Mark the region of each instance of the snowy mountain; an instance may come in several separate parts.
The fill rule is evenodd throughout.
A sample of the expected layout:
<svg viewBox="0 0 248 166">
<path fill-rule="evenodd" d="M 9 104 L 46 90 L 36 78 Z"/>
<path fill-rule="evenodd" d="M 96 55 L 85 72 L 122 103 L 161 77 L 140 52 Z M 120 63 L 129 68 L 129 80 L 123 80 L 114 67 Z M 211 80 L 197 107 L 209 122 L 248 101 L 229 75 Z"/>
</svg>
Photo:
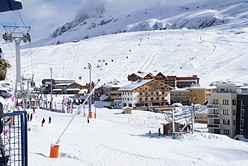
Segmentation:
<svg viewBox="0 0 248 166">
<path fill-rule="evenodd" d="M 100 84 L 116 81 L 127 84 L 127 76 L 135 72 L 161 72 L 167 75 L 186 76 L 199 75 L 201 86 L 206 86 L 215 81 L 235 81 L 248 82 L 248 70 L 247 66 L 248 46 L 247 12 L 248 4 L 246 1 L 206 1 L 197 2 L 186 5 L 187 9 L 181 7 L 177 7 L 168 6 L 167 18 L 159 19 L 159 13 L 151 8 L 147 11 L 147 15 L 142 12 L 134 12 L 129 16 L 114 22 L 115 16 L 111 17 L 112 21 L 109 22 L 105 19 L 109 10 L 103 5 L 93 12 L 78 18 L 82 20 L 93 21 L 93 16 L 100 24 L 100 20 L 105 20 L 107 23 L 102 26 L 98 25 L 90 30 L 80 29 L 89 25 L 88 23 L 84 25 L 75 23 L 70 30 L 65 30 L 62 34 L 58 29 L 56 38 L 50 38 L 45 45 L 60 41 L 64 42 L 68 41 L 72 41 L 64 44 L 39 47 L 32 47 L 36 44 L 32 42 L 29 47 L 21 50 L 22 74 L 35 74 L 36 85 L 40 85 L 42 79 L 51 77 L 50 68 L 52 68 L 52 77 L 56 79 L 73 79 L 80 83 L 85 84 L 89 79 L 88 63 L 92 64 L 92 81 L 101 80 Z M 14 45 L 8 44 L 0 44 L 0 46 L 4 51 L 5 58 L 9 59 L 13 67 L 8 74 L 11 79 L 15 80 L 15 49 Z M 173 22 L 169 20 L 179 20 L 173 24 L 156 24 L 166 28 L 166 25 L 179 29 L 167 29 L 148 31 L 139 31 L 138 27 L 146 22 L 149 27 L 155 27 L 149 23 L 158 21 Z M 137 30 L 137 32 L 131 32 L 112 34 L 102 36 L 102 32 L 117 32 L 116 30 L 120 28 L 127 28 L 131 31 Z M 218 18 L 209 28 L 202 28 L 203 22 L 207 25 L 205 18 L 210 18 L 210 14 L 212 18 Z M 84 32 L 93 36 L 101 35 L 100 36 L 78 41 L 73 41 L 77 37 L 84 34 Z M 193 25 L 199 29 L 180 28 L 180 25 Z M 121 21 L 127 23 L 128 19 L 133 24 L 121 24 Z M 138 24 L 141 19 L 142 23 Z M 215 6 L 215 8 L 208 9 Z"/>
<path fill-rule="evenodd" d="M 183 3 L 179 0 L 178 0 L 173 3 L 167 0 L 162 2 L 154 2 L 155 5 L 141 10 L 137 9 L 134 11 L 121 12 L 114 12 L 112 8 L 115 8 L 114 4 L 103 1 L 92 2 L 83 7 L 74 20 L 65 24 L 57 29 L 47 38 L 33 44 L 33 46 L 56 44 L 60 44 L 77 40 L 81 40 L 93 37 L 124 32 L 145 31 L 168 29 L 179 29 L 183 28 L 194 29 L 201 29 L 221 25 L 225 28 L 232 28 L 233 25 L 238 26 L 247 26 L 247 15 L 248 1 L 240 0 L 215 1 L 211 0 L 205 0 L 201 1 L 189 0 Z"/>
</svg>

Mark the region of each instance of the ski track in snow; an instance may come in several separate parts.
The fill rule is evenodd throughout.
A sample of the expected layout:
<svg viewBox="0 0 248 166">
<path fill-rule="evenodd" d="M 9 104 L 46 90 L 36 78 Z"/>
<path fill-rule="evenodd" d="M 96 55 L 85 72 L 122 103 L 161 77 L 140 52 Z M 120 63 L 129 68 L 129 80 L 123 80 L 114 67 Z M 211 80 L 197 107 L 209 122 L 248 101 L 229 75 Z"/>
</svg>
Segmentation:
<svg viewBox="0 0 248 166">
<path fill-rule="evenodd" d="M 204 58 L 200 64 L 201 65 L 204 63 L 214 55 L 216 51 L 217 46 L 215 45 L 211 45 L 214 47 L 212 51 L 209 55 Z"/>
<path fill-rule="evenodd" d="M 153 52 L 153 53 L 147 56 L 146 57 L 143 62 L 143 63 L 140 68 L 139 71 L 148 71 L 148 70 L 151 66 L 155 60 L 156 59 L 156 55 L 158 55 L 158 53 L 157 52 Z"/>
</svg>

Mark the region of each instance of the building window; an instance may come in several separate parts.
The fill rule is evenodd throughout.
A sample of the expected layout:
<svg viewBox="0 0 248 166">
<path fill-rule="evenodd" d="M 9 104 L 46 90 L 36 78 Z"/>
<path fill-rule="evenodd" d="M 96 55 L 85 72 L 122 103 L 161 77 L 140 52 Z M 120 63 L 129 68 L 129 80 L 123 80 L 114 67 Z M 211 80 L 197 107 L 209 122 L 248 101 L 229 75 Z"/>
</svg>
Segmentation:
<svg viewBox="0 0 248 166">
<path fill-rule="evenodd" d="M 218 119 L 214 119 L 214 124 L 220 124 L 220 120 Z"/>
<path fill-rule="evenodd" d="M 228 110 L 229 109 L 223 109 L 223 115 L 229 115 Z"/>
<path fill-rule="evenodd" d="M 223 125 L 229 125 L 230 123 L 231 122 L 227 119 L 223 119 Z"/>
<path fill-rule="evenodd" d="M 236 125 L 236 121 L 234 119 L 233 121 L 233 125 Z"/>
<path fill-rule="evenodd" d="M 229 105 L 229 100 L 224 99 L 223 101 L 223 105 Z"/>
<path fill-rule="evenodd" d="M 146 102 L 148 99 L 149 98 L 145 98 Z"/>
<path fill-rule="evenodd" d="M 140 101 L 142 101 L 142 98 L 140 98 Z"/>
<path fill-rule="evenodd" d="M 219 99 L 213 99 L 213 104 L 219 104 Z"/>
<path fill-rule="evenodd" d="M 232 100 L 232 104 L 235 105 L 237 104 L 237 100 Z"/>
<path fill-rule="evenodd" d="M 230 135 L 230 130 L 226 129 L 222 130 L 224 131 L 224 135 Z"/>
<path fill-rule="evenodd" d="M 142 92 L 140 92 L 140 95 L 142 95 Z"/>
<path fill-rule="evenodd" d="M 242 89 L 242 93 L 247 93 L 247 89 Z"/>
<path fill-rule="evenodd" d="M 245 110 L 243 109 L 241 109 L 241 115 L 244 115 L 245 114 Z"/>
<path fill-rule="evenodd" d="M 214 109 L 214 114 L 219 114 L 219 110 L 218 109 Z"/>
<path fill-rule="evenodd" d="M 233 115 L 236 115 L 236 110 L 233 110 Z"/>
</svg>

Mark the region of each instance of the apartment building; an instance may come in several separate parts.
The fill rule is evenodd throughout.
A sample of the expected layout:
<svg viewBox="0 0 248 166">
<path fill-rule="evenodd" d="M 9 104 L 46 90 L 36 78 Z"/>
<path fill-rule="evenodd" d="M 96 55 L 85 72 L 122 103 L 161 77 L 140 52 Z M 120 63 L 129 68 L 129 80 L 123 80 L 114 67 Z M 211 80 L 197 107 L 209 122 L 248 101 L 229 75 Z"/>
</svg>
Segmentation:
<svg viewBox="0 0 248 166">
<path fill-rule="evenodd" d="M 210 97 L 210 100 L 208 106 L 208 131 L 211 133 L 221 134 L 226 135 L 232 138 L 236 135 L 236 119 L 237 99 L 237 85 L 230 83 L 225 83 L 227 84 L 223 84 L 217 85 L 217 87 L 216 92 L 213 92 Z"/>
<path fill-rule="evenodd" d="M 236 121 L 236 134 L 238 135 L 242 135 L 246 138 L 248 139 L 248 86 L 243 86 L 245 87 L 239 87 L 237 90 L 237 104 Z"/>
<path fill-rule="evenodd" d="M 191 103 L 198 104 L 202 104 L 200 105 L 206 104 L 209 99 L 212 92 L 213 92 L 213 88 L 208 88 L 196 86 L 191 86 L 193 87 L 183 88 L 178 88 L 171 91 L 171 103 L 180 103 L 184 105 L 190 105 Z"/>
</svg>

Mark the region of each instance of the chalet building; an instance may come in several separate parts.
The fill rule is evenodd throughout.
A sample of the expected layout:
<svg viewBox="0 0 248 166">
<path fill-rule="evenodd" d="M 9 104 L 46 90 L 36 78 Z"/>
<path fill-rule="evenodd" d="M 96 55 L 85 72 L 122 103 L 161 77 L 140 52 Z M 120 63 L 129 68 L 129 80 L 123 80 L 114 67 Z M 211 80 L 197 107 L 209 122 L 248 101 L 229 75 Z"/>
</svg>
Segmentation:
<svg viewBox="0 0 248 166">
<path fill-rule="evenodd" d="M 84 88 L 85 87 L 78 83 L 77 83 L 73 80 L 56 80 L 52 79 L 52 93 L 55 94 L 77 94 L 80 90 Z M 44 94 L 50 94 L 51 92 L 51 79 L 44 79 L 42 80 L 41 93 Z"/>
<path fill-rule="evenodd" d="M 221 134 L 226 135 L 232 138 L 236 135 L 237 131 L 236 127 L 237 121 L 236 123 L 237 105 L 237 85 L 229 83 L 225 84 L 217 85 L 217 87 L 216 92 L 212 92 L 208 106 L 208 131 L 211 133 Z M 240 102 L 240 108 L 242 104 Z"/>
<path fill-rule="evenodd" d="M 122 106 L 125 107 L 130 107 L 135 108 L 142 107 L 161 106 L 170 104 L 170 92 L 173 88 L 167 85 L 160 81 L 152 79 L 145 79 L 140 81 L 139 81 L 126 86 L 120 87 L 119 91 L 121 91 L 122 101 Z"/>
<path fill-rule="evenodd" d="M 128 79 L 128 81 L 134 82 L 143 80 L 144 79 L 153 79 L 154 77 L 151 73 L 147 73 L 140 72 L 136 73 L 133 73 L 127 77 Z"/>
<path fill-rule="evenodd" d="M 95 98 L 97 101 L 101 101 L 110 102 L 110 105 L 116 108 L 118 108 L 121 104 L 121 92 L 119 90 L 120 86 L 118 85 L 111 85 L 107 84 L 109 85 L 103 85 L 100 87 L 96 89 L 95 88 L 94 95 L 95 93 Z"/>
<path fill-rule="evenodd" d="M 185 77 L 169 76 L 165 76 L 163 73 L 159 72 L 157 74 L 147 73 L 139 72 L 137 73 L 133 73 L 130 75 L 128 75 L 128 81 L 135 82 L 135 81 L 139 81 L 145 79 L 153 79 L 157 80 L 164 81 L 164 83 L 172 87 L 182 88 L 187 87 L 196 86 L 194 85 L 199 85 L 199 78 L 195 75 L 189 77 Z"/>
</svg>

